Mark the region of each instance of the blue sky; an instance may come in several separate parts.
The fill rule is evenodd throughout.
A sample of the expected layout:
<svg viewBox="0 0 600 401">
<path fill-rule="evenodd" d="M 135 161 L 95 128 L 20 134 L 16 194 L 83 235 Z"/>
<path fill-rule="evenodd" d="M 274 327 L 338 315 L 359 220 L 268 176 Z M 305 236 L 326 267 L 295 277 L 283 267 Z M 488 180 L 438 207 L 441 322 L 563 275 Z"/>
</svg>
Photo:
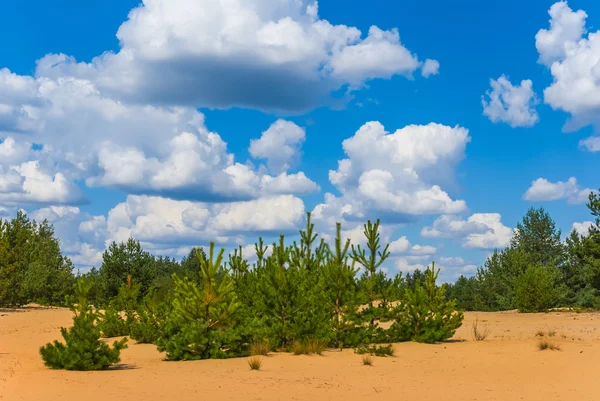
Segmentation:
<svg viewBox="0 0 600 401">
<path fill-rule="evenodd" d="M 6 42 L 0 48 L 0 197 L 0 213 L 10 216 L 18 207 L 54 223 L 66 251 L 82 269 L 98 264 L 106 242 L 135 236 L 154 252 L 180 256 L 193 244 L 204 244 L 214 237 L 225 247 L 252 244 L 258 233 L 270 238 L 301 226 L 303 211 L 314 211 L 317 226 L 328 239 L 335 221 L 342 221 L 352 239 L 360 232 L 360 220 L 382 216 L 385 240 L 394 243 L 394 255 L 387 265 L 388 272 L 409 271 L 435 260 L 443 267 L 445 279 L 473 273 L 493 248 L 504 246 L 517 222 L 531 205 L 546 207 L 564 233 L 591 220 L 583 201 L 590 189 L 596 189 L 599 142 L 594 135 L 600 115 L 598 52 L 594 35 L 600 24 L 600 5 L 592 1 L 479 2 L 407 1 L 402 2 L 328 1 L 253 1 L 232 3 L 226 10 L 211 0 L 108 1 L 104 2 L 5 0 L 0 15 L 0 33 Z M 379 141 L 371 151 L 361 144 L 357 131 L 370 121 Z M 338 160 L 349 159 L 349 173 L 338 169 Z M 330 169 L 346 176 L 335 184 Z M 571 120 L 573 133 L 562 129 Z M 261 138 L 253 152 L 250 143 Z M 384 195 L 372 188 L 388 188 Z M 482 97 L 489 106 L 485 114 Z"/>
</svg>

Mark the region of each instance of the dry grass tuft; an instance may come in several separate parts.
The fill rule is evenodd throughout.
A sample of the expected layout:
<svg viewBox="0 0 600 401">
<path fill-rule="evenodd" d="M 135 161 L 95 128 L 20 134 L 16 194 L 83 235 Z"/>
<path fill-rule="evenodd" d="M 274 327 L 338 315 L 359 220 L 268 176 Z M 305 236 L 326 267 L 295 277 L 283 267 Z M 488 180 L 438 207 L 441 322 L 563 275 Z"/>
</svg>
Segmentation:
<svg viewBox="0 0 600 401">
<path fill-rule="evenodd" d="M 327 342 L 323 340 L 315 339 L 308 339 L 301 342 L 296 340 L 291 347 L 291 352 L 295 355 L 309 355 L 313 354 L 322 355 L 327 347 Z"/>
<path fill-rule="evenodd" d="M 491 332 L 491 331 L 487 326 L 482 329 L 484 330 L 480 330 L 479 327 L 478 322 L 479 324 L 478 317 L 475 322 L 474 322 L 472 326 L 473 330 L 473 338 L 477 341 L 482 341 L 486 339 Z"/>
<path fill-rule="evenodd" d="M 543 337 L 545 335 L 544 331 L 540 330 L 538 330 L 535 334 L 535 336 Z"/>
<path fill-rule="evenodd" d="M 248 364 L 251 370 L 260 370 L 262 366 L 262 361 L 263 363 L 262 357 L 258 355 L 255 355 L 248 358 Z"/>
<path fill-rule="evenodd" d="M 559 346 L 549 341 L 545 340 L 540 340 L 540 342 L 538 344 L 538 349 L 541 351 L 545 350 L 560 351 L 561 349 Z"/>
<path fill-rule="evenodd" d="M 370 355 L 366 354 L 362 356 L 362 361 L 363 365 L 368 366 L 372 366 L 373 364 L 373 357 Z"/>
<path fill-rule="evenodd" d="M 256 340 L 250 344 L 249 351 L 251 355 L 260 355 L 267 356 L 271 349 L 270 344 L 268 340 Z"/>
</svg>

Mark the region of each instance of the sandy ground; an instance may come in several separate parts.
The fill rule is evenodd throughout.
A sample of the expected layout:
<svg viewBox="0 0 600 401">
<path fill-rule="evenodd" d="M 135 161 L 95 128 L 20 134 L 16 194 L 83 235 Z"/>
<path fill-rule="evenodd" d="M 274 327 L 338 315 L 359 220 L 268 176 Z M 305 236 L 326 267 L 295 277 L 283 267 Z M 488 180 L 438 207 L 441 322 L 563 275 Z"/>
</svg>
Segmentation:
<svg viewBox="0 0 600 401">
<path fill-rule="evenodd" d="M 117 369 L 97 372 L 71 372 L 50 370 L 43 366 L 37 350 L 41 345 L 60 337 L 59 326 L 71 324 L 71 313 L 65 309 L 28 309 L 17 311 L 0 311 L 0 401 L 142 400 L 146 401 L 165 400 L 183 401 L 200 399 L 245 401 L 250 400 L 368 400 L 378 399 L 427 401 L 514 400 L 600 401 L 600 314 L 562 312 L 545 314 L 523 315 L 514 312 L 498 313 L 467 313 L 464 324 L 452 342 L 434 345 L 410 343 L 395 344 L 396 357 L 375 358 L 373 367 L 362 365 L 361 357 L 350 350 L 326 352 L 323 356 L 295 356 L 288 354 L 276 354 L 266 357 L 261 371 L 250 371 L 245 358 L 186 362 L 166 362 L 153 345 L 137 345 L 132 342 L 122 354 L 122 363 Z M 539 339 L 535 334 L 539 330 L 557 332 L 551 339 L 562 351 L 538 351 L 537 346 Z M 471 338 L 471 324 L 477 317 L 481 328 L 486 326 L 492 331 L 487 340 L 478 342 Z"/>
</svg>

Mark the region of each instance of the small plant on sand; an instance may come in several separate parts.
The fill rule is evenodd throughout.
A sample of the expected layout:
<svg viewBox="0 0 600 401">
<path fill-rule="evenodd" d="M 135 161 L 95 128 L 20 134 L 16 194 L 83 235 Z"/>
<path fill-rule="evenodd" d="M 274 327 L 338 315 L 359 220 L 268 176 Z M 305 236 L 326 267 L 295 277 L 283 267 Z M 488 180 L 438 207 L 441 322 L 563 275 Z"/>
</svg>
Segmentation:
<svg viewBox="0 0 600 401">
<path fill-rule="evenodd" d="M 87 298 L 93 284 L 90 280 L 80 279 L 75 286 L 75 298 L 67 299 L 74 314 L 72 327 L 68 329 L 62 327 L 61 332 L 66 344 L 55 341 L 40 348 L 40 353 L 45 365 L 54 369 L 79 370 L 85 371 L 105 369 L 120 361 L 120 351 L 127 347 L 125 338 L 119 341 L 115 341 L 112 348 L 105 343 L 100 341 L 100 330 L 95 323 L 98 316 L 93 310 Z"/>
<path fill-rule="evenodd" d="M 545 350 L 560 351 L 561 349 L 559 346 L 549 341 L 544 340 L 540 340 L 540 341 L 538 344 L 538 349 L 542 351 Z"/>
<path fill-rule="evenodd" d="M 355 349 L 355 353 L 362 355 L 367 354 L 373 355 L 381 357 L 390 356 L 394 356 L 395 352 L 393 345 L 389 344 L 385 346 L 381 345 L 382 346 L 371 345 L 367 347 L 360 347 Z"/>
<path fill-rule="evenodd" d="M 536 337 L 543 337 L 545 335 L 544 331 L 540 330 L 538 330 L 535 334 Z"/>
<path fill-rule="evenodd" d="M 363 365 L 368 366 L 372 366 L 373 364 L 373 357 L 370 355 L 367 354 L 362 356 L 362 361 Z"/>
<path fill-rule="evenodd" d="M 548 336 L 552 337 L 556 336 L 556 332 L 555 330 L 551 330 L 548 332 Z"/>
<path fill-rule="evenodd" d="M 262 361 L 263 363 L 262 357 L 259 355 L 255 355 L 248 358 L 248 364 L 251 370 L 260 370 L 262 366 Z"/>
<path fill-rule="evenodd" d="M 307 339 L 303 341 L 296 341 L 292 344 L 291 348 L 291 352 L 295 355 L 306 355 L 315 354 L 320 355 L 324 352 L 327 347 L 327 342 L 323 340 L 313 338 L 311 339 Z"/>
<path fill-rule="evenodd" d="M 478 317 L 475 322 L 474 322 L 472 326 L 473 330 L 473 338 L 477 341 L 482 341 L 486 339 L 491 332 L 491 330 L 490 329 L 486 327 L 481 330 L 479 329 L 478 322 L 479 324 Z"/>
<path fill-rule="evenodd" d="M 256 355 L 260 355 L 267 356 L 271 349 L 269 340 L 265 339 L 263 340 L 256 340 L 251 343 L 249 347 L 249 353 L 254 356 Z"/>
</svg>

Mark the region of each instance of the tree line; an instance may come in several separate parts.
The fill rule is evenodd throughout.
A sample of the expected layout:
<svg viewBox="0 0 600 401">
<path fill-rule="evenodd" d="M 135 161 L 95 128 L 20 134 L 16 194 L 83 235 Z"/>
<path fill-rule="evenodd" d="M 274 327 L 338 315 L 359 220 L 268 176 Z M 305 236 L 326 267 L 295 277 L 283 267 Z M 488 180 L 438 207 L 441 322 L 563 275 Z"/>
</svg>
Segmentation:
<svg viewBox="0 0 600 401">
<path fill-rule="evenodd" d="M 171 360 L 217 358 L 247 355 L 258 343 L 269 349 L 307 353 L 323 347 L 345 347 L 382 352 L 375 344 L 404 341 L 437 342 L 450 338 L 462 323 L 462 310 L 503 310 L 516 308 L 523 312 L 545 311 L 556 306 L 598 307 L 600 285 L 600 197 L 591 193 L 588 206 L 595 220 L 585 236 L 572 231 L 564 243 L 554 222 L 544 209 L 530 209 L 519 223 L 507 249 L 494 251 L 474 277 L 461 277 L 453 284 L 437 284 L 439 271 L 433 264 L 424 271 L 390 277 L 381 270 L 389 256 L 388 246 L 381 243 L 378 220 L 364 225 L 364 246 L 357 246 L 342 238 L 342 227 L 338 223 L 334 240 L 330 245 L 315 232 L 309 212 L 298 241 L 287 243 L 283 235 L 268 248 L 260 237 L 255 245 L 256 260 L 252 265 L 239 248 L 227 255 L 212 242 L 206 249 L 195 248 L 181 261 L 149 254 L 136 240 L 112 244 L 105 250 L 100 268 L 75 276 L 71 262 L 62 255 L 51 225 L 30 220 L 21 212 L 13 220 L 0 222 L 0 305 L 17 306 L 32 302 L 70 306 L 75 314 L 73 327 L 62 332 L 67 344 L 49 344 L 40 351 L 47 366 L 78 369 L 97 369 L 118 360 L 118 351 L 126 346 L 124 340 L 115 343 L 112 349 L 97 338 L 127 336 L 141 343 L 153 343 Z M 87 356 L 99 354 L 86 362 L 79 357 L 88 346 Z"/>
<path fill-rule="evenodd" d="M 548 213 L 542 208 L 529 210 L 518 225 L 508 247 L 501 250 L 495 250 L 473 277 L 461 277 L 448 288 L 448 294 L 457 300 L 458 307 L 465 310 L 482 311 L 494 311 L 516 309 L 522 312 L 543 312 L 555 307 L 567 307 L 600 309 L 600 195 L 591 192 L 587 206 L 594 220 L 586 233 L 580 234 L 574 229 L 570 232 L 565 241 L 561 240 L 561 233 Z"/>
</svg>

